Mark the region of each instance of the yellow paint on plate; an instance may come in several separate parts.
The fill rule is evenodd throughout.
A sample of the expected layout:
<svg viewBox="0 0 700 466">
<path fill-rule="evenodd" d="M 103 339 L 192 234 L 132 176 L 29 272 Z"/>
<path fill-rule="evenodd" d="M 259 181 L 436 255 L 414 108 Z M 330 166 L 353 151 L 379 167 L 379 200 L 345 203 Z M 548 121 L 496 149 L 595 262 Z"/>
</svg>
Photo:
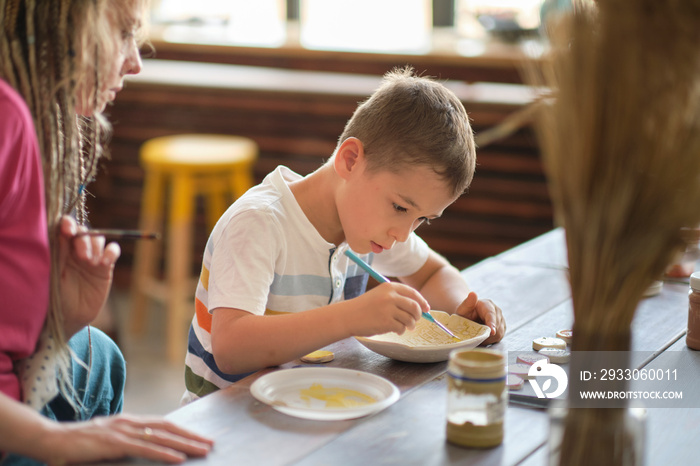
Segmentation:
<svg viewBox="0 0 700 466">
<path fill-rule="evenodd" d="M 336 387 L 325 387 L 319 383 L 314 383 L 307 389 L 301 389 L 301 399 L 309 404 L 314 399 L 325 402 L 325 408 L 350 408 L 375 403 L 378 401 L 367 394 L 354 390 Z"/>
</svg>

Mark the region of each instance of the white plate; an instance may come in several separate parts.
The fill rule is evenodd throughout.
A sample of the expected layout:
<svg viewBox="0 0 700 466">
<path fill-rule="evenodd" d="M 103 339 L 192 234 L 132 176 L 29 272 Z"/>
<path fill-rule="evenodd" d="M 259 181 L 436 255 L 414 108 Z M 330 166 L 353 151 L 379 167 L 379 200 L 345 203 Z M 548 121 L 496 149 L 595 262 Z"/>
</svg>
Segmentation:
<svg viewBox="0 0 700 466">
<path fill-rule="evenodd" d="M 314 420 L 342 420 L 358 418 L 382 410 L 397 401 L 400 395 L 398 388 L 391 382 L 381 377 L 365 372 L 339 368 L 319 367 L 297 368 L 276 371 L 262 376 L 251 385 L 251 393 L 256 399 L 287 415 Z M 334 401 L 339 401 L 346 406 L 330 406 Z M 318 397 L 309 396 L 310 391 Z"/>
<path fill-rule="evenodd" d="M 451 351 L 457 349 L 470 349 L 476 347 L 490 335 L 490 328 L 486 326 L 471 321 L 460 316 L 434 310 L 430 314 L 437 320 L 443 324 L 462 340 L 455 341 L 435 324 L 425 319 L 420 319 L 413 331 L 407 331 L 402 335 L 390 333 L 368 337 L 355 337 L 359 342 L 372 351 L 396 360 L 408 362 L 427 363 L 446 361 Z"/>
</svg>

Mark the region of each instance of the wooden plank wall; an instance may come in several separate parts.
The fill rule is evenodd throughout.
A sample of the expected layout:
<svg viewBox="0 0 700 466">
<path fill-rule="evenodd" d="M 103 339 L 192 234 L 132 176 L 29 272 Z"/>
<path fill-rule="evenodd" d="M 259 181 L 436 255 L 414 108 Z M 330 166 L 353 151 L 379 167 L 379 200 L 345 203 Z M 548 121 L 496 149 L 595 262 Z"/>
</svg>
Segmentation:
<svg viewBox="0 0 700 466">
<path fill-rule="evenodd" d="M 418 72 L 428 72 L 431 76 L 468 82 L 523 83 L 521 70 L 524 60 L 536 58 L 539 52 L 526 52 L 518 45 L 492 41 L 480 44 L 480 51 L 471 51 L 469 56 L 454 52 L 456 46 L 453 42 L 445 51 L 436 46 L 429 54 L 378 53 L 305 49 L 292 41 L 292 45 L 284 45 L 280 47 L 235 47 L 223 45 L 164 41 L 158 38 L 158 33 L 154 31 L 153 52 L 147 50 L 143 52 L 159 59 L 269 67 L 296 70 L 324 71 L 371 75 L 381 75 L 394 66 L 412 65 Z"/>
<path fill-rule="evenodd" d="M 358 102 L 365 99 L 379 83 L 380 77 L 304 71 L 300 72 L 267 68 L 154 60 L 145 64 L 143 74 L 129 81 L 108 113 L 115 129 L 110 144 L 112 159 L 104 163 L 97 180 L 91 185 L 90 220 L 96 228 L 136 228 L 138 224 L 143 173 L 138 162 L 138 146 L 151 137 L 188 132 L 234 134 L 250 137 L 259 144 L 261 152 L 254 176 L 259 181 L 281 163 L 302 174 L 310 173 L 332 154 L 338 137 Z M 527 126 L 505 139 L 478 150 L 477 172 L 470 190 L 447 209 L 442 218 L 419 230 L 422 237 L 435 249 L 461 268 L 514 246 L 552 229 L 552 211 L 535 137 Z M 524 86 L 501 84 L 466 84 L 462 82 L 447 82 L 464 103 L 477 133 L 498 123 L 528 102 L 530 94 Z M 114 284 L 122 288 L 128 285 L 133 256 L 133 243 L 124 242 Z M 202 219 L 198 219 L 193 256 L 193 274 L 198 271 L 207 234 Z"/>
</svg>

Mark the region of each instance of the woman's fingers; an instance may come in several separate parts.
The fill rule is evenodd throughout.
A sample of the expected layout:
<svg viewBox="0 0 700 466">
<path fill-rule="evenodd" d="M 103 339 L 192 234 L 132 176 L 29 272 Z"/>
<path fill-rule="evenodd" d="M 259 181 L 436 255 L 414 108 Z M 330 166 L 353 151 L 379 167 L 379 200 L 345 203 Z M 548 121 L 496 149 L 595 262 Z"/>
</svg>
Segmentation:
<svg viewBox="0 0 700 466">
<path fill-rule="evenodd" d="M 127 415 L 112 416 L 96 418 L 86 423 L 65 424 L 73 430 L 72 438 L 77 440 L 83 447 L 74 452 L 76 456 L 69 456 L 69 461 L 93 461 L 97 459 L 112 459 L 128 457 L 135 457 L 170 463 L 181 463 L 188 457 L 202 457 L 207 455 L 213 445 L 213 441 L 178 426 L 166 420 L 155 418 L 140 418 Z"/>
<path fill-rule="evenodd" d="M 196 457 L 201 457 L 206 455 L 213 445 L 213 441 L 189 431 L 167 421 L 151 421 L 131 428 L 131 437 L 135 440 L 133 444 L 142 452 L 138 456 L 150 459 L 155 459 L 173 462 L 180 462 L 185 456 Z"/>
</svg>

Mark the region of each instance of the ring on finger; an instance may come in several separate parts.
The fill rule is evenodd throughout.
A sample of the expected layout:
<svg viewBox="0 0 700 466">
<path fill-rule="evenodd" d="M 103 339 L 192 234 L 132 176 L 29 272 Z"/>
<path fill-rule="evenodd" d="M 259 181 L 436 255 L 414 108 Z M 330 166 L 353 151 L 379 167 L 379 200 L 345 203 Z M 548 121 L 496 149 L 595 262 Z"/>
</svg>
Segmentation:
<svg viewBox="0 0 700 466">
<path fill-rule="evenodd" d="M 149 427 L 145 427 L 141 435 L 141 439 L 145 441 L 149 441 L 153 435 L 153 430 Z"/>
</svg>

